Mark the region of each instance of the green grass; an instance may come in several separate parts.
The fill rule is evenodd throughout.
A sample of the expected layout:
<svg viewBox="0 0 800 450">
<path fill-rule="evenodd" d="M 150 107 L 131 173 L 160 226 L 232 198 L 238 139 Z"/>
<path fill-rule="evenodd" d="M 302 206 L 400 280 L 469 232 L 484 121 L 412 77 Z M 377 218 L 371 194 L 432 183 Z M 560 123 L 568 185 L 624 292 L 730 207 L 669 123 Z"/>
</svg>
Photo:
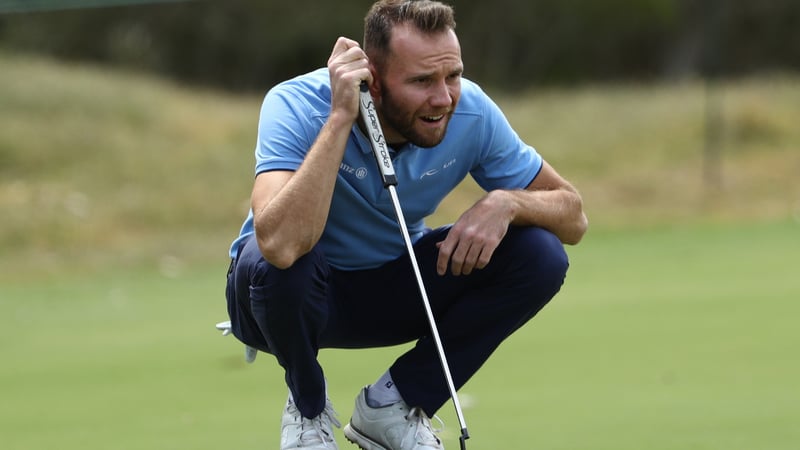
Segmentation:
<svg viewBox="0 0 800 450">
<path fill-rule="evenodd" d="M 466 420 L 472 436 L 468 448 L 542 448 L 557 450 L 795 449 L 798 439 L 800 363 L 796 357 L 799 286 L 796 276 L 798 253 L 788 242 L 796 239 L 800 226 L 793 222 L 756 225 L 692 227 L 630 232 L 602 232 L 571 250 L 572 268 L 563 292 L 528 326 L 512 337 L 462 391 Z M 276 448 L 281 408 L 286 394 L 280 369 L 270 355 L 261 355 L 251 367 L 243 362 L 241 346 L 231 337 L 221 338 L 212 325 L 225 316 L 220 283 L 225 267 L 221 264 L 166 274 L 148 266 L 131 271 L 109 270 L 0 285 L 0 314 L 5 324 L 0 332 L 2 404 L 0 419 L 4 448 L 16 450 L 60 449 L 165 449 Z M 349 418 L 355 394 L 362 385 L 373 381 L 405 347 L 362 351 L 325 350 L 322 355 L 334 401 L 343 419 Z M 447 448 L 457 448 L 458 423 L 449 403 L 442 410 Z"/>
<path fill-rule="evenodd" d="M 720 84 L 724 123 L 719 186 L 703 183 L 704 86 L 696 81 L 648 86 L 595 86 L 499 95 L 497 99 L 521 134 L 582 191 L 592 226 L 581 245 L 569 248 L 572 264 L 565 288 L 534 322 L 513 336 L 462 391 L 471 449 L 625 450 L 794 449 L 800 441 L 798 335 L 794 319 L 800 311 L 797 240 L 800 222 L 800 79 L 796 75 L 767 75 Z M 0 52 L 0 309 L 0 447 L 13 450 L 64 449 L 165 449 L 276 448 L 285 389 L 280 368 L 267 354 L 248 367 L 233 337 L 221 338 L 212 325 L 226 316 L 223 295 L 226 250 L 245 213 L 252 180 L 252 151 L 261 94 L 236 96 L 186 87 L 142 75 Z M 381 374 L 404 347 L 363 351 L 323 351 L 321 356 L 331 384 L 331 395 L 344 421 L 349 417 L 355 392 Z M 438 210 L 431 225 L 452 221 L 480 193 L 467 181 Z M 442 408 L 447 448 L 457 449 L 458 424 L 450 404 Z"/>
</svg>

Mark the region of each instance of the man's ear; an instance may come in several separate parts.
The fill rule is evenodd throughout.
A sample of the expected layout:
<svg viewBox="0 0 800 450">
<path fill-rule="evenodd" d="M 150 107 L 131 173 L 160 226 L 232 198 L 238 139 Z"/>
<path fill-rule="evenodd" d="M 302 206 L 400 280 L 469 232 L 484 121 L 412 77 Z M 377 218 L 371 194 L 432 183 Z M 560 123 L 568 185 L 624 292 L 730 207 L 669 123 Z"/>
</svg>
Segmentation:
<svg viewBox="0 0 800 450">
<path fill-rule="evenodd" d="M 379 102 L 382 97 L 382 84 L 380 76 L 378 71 L 372 63 L 370 63 L 369 68 L 372 75 L 372 83 L 369 85 L 370 93 L 375 100 Z"/>
</svg>

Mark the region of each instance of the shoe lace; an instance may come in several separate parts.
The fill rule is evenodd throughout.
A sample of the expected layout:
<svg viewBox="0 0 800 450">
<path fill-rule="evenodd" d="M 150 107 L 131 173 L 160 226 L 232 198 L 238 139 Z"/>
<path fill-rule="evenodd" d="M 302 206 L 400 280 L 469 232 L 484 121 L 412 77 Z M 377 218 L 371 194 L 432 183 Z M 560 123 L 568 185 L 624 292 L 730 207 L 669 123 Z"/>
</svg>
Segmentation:
<svg viewBox="0 0 800 450">
<path fill-rule="evenodd" d="M 436 434 L 442 431 L 444 427 L 444 423 L 437 415 L 432 416 L 441 425 L 437 428 L 433 427 L 430 420 L 423 410 L 418 407 L 413 407 L 406 418 L 411 426 L 415 427 L 414 439 L 418 445 L 437 447 L 441 445 L 441 441 Z M 405 436 L 401 444 L 401 448 L 405 448 L 404 444 Z"/>
<path fill-rule="evenodd" d="M 316 417 L 312 419 L 303 418 L 302 426 L 302 430 L 300 434 L 300 442 L 305 443 L 315 443 L 320 440 L 324 446 L 328 447 L 328 442 L 335 443 L 335 440 L 332 434 L 332 425 L 341 428 L 341 424 L 338 419 L 338 416 L 330 401 L 326 399 L 326 404 L 324 410 Z"/>
</svg>

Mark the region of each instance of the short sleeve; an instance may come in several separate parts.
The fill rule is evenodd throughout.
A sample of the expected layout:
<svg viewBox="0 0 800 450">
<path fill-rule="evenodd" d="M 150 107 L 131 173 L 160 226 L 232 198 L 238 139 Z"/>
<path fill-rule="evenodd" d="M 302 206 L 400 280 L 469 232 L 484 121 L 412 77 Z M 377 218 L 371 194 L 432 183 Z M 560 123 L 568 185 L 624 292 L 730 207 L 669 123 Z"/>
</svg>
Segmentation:
<svg viewBox="0 0 800 450">
<path fill-rule="evenodd" d="M 309 137 L 309 130 L 312 126 L 311 115 L 300 98 L 290 90 L 275 87 L 266 95 L 261 108 L 258 127 L 258 135 L 255 153 L 256 164 L 255 169 L 256 174 L 272 170 L 297 170 L 314 140 Z"/>
<path fill-rule="evenodd" d="M 478 184 L 487 191 L 495 189 L 524 189 L 534 179 L 541 169 L 543 162 L 542 158 L 534 148 L 522 141 L 498 106 L 487 96 L 481 92 L 483 99 L 483 126 L 481 127 L 480 148 L 481 153 L 476 166 L 471 169 L 470 173 Z"/>
</svg>

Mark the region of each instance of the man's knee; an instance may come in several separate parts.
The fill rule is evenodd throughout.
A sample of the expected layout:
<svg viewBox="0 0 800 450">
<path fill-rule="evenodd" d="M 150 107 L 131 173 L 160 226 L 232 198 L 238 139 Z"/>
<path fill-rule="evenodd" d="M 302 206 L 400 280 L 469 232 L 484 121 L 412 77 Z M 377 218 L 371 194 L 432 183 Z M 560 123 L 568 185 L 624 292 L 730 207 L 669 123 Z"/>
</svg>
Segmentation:
<svg viewBox="0 0 800 450">
<path fill-rule="evenodd" d="M 300 310 L 308 299 L 317 299 L 324 292 L 330 270 L 322 252 L 318 247 L 314 247 L 310 252 L 298 258 L 292 266 L 281 270 L 262 258 L 251 270 L 250 285 L 250 301 L 254 303 L 269 303 L 271 308 L 277 308 L 283 310 Z"/>
<path fill-rule="evenodd" d="M 241 248 L 232 274 L 229 274 L 228 296 L 228 308 L 235 336 L 244 342 L 267 352 L 267 330 L 279 328 L 284 325 L 281 321 L 292 321 L 303 315 L 308 302 L 318 300 L 323 293 L 329 270 L 322 251 L 317 247 L 296 261 L 290 268 L 278 269 L 263 258 L 253 238 Z"/>
<path fill-rule="evenodd" d="M 525 268 L 524 270 L 533 282 L 540 286 L 550 285 L 556 292 L 564 282 L 569 265 L 569 260 L 563 244 L 554 234 L 542 228 L 534 227 L 516 227 L 509 230 L 512 237 L 511 248 L 520 262 Z"/>
</svg>

